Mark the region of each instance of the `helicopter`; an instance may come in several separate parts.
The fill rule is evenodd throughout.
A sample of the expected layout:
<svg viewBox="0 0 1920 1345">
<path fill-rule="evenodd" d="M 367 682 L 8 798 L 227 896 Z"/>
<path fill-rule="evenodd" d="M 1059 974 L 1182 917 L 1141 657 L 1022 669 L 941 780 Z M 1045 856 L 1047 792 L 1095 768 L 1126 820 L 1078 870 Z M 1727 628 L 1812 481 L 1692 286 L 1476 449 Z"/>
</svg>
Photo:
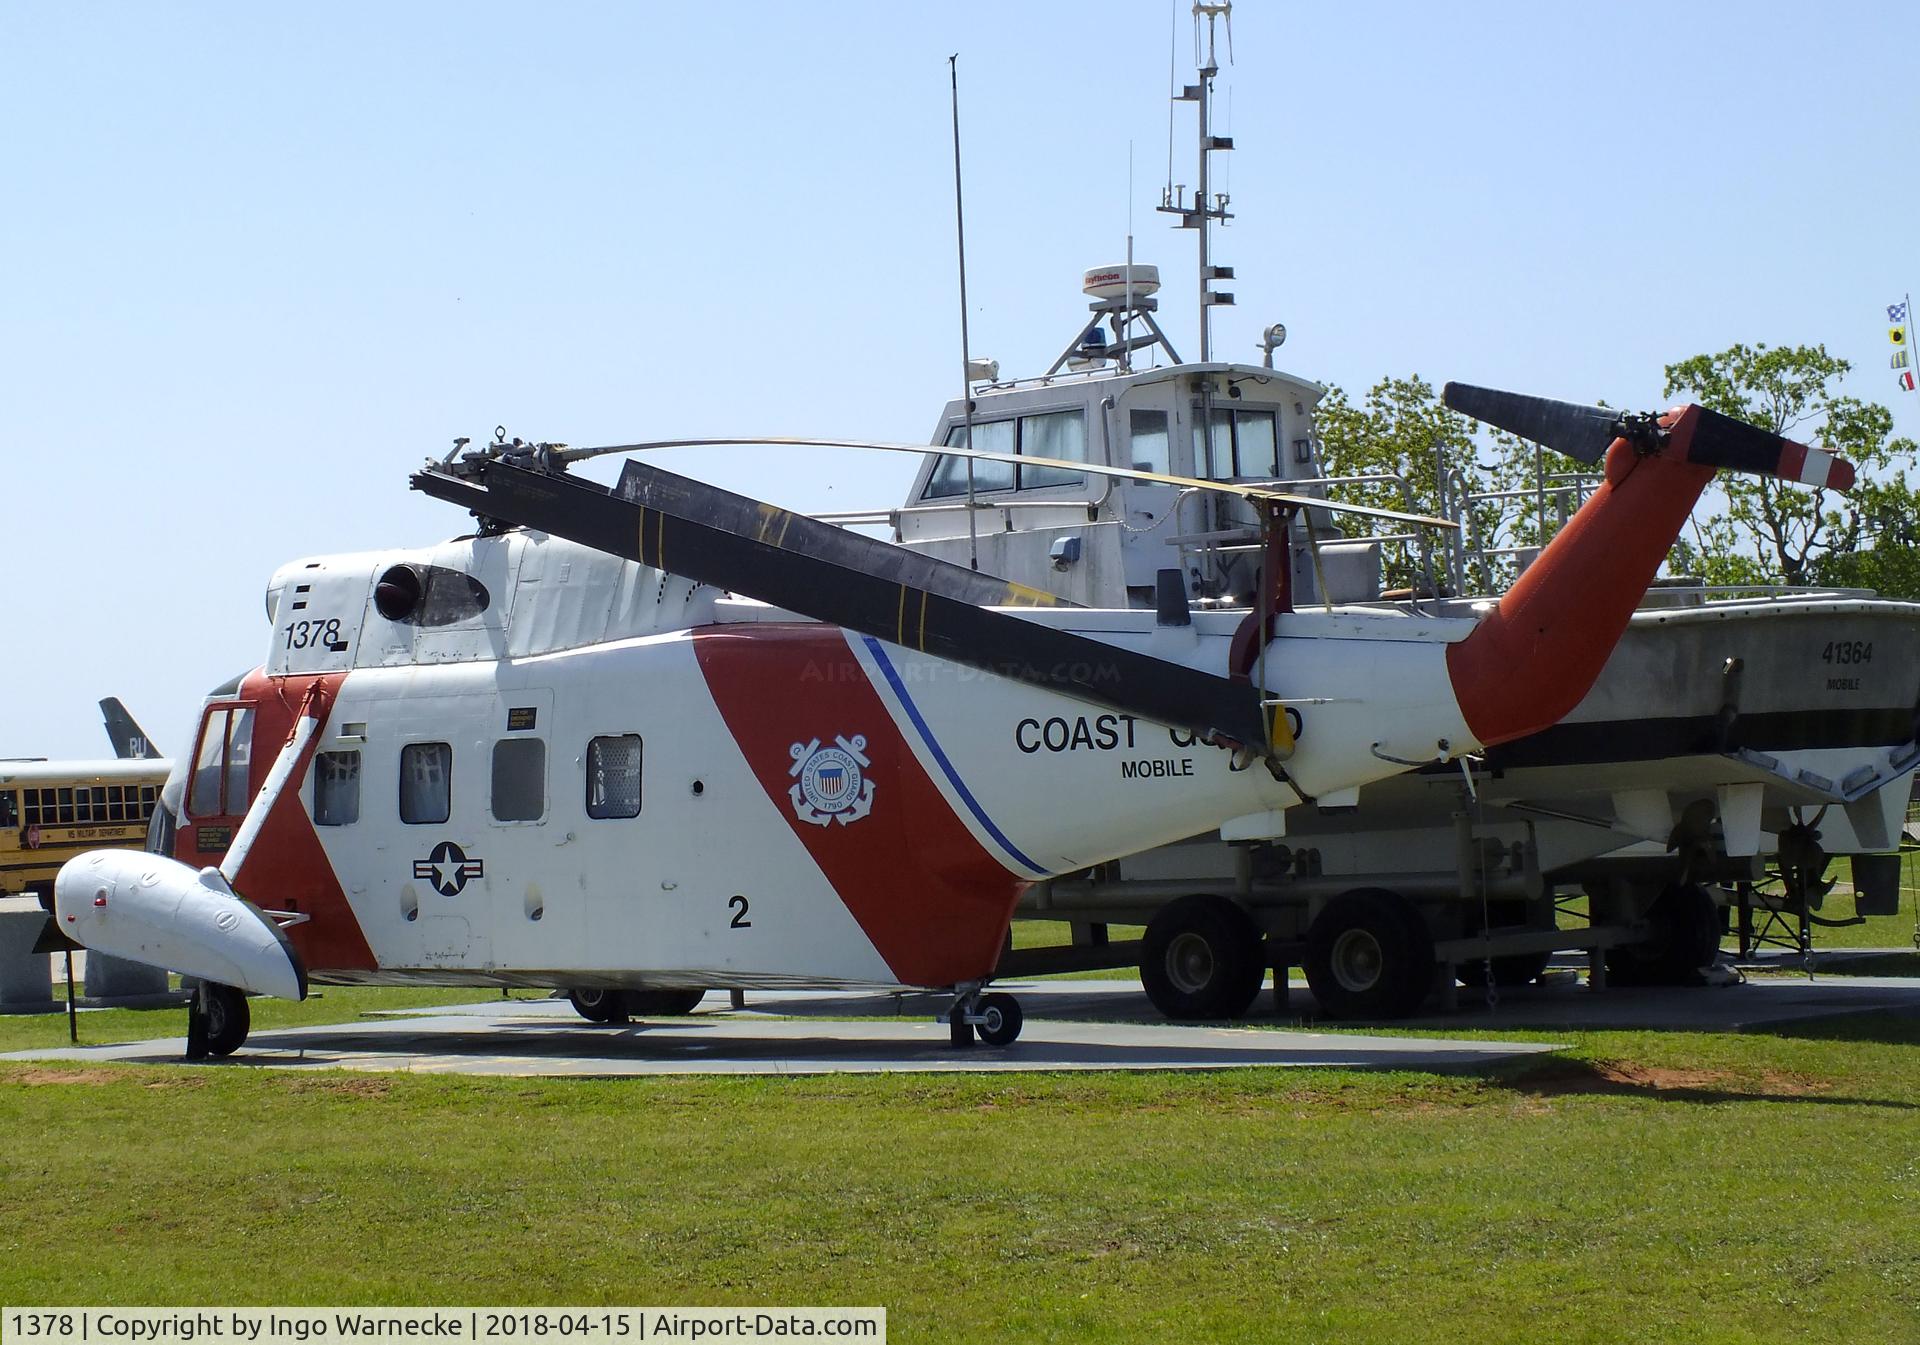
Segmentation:
<svg viewBox="0 0 1920 1345">
<path fill-rule="evenodd" d="M 1495 607 L 1475 619 L 1294 607 L 1293 519 L 1352 512 L 1430 527 L 1446 521 L 1250 485 L 953 447 L 945 455 L 1122 476 L 1239 496 L 1263 519 L 1259 592 L 1248 610 L 1195 609 L 1171 570 L 1152 610 L 1094 610 L 659 469 L 637 456 L 668 441 L 583 448 L 506 438 L 427 460 L 411 487 L 473 513 L 476 531 L 431 548 L 312 557 L 280 567 L 267 586 L 272 638 L 265 663 L 206 697 L 189 751 L 176 758 L 144 852 L 93 851 L 68 861 L 55 883 L 54 924 L 78 945 L 195 976 L 187 1055 L 228 1056 L 248 1037 L 248 992 L 302 1000 L 313 983 L 547 987 L 566 992 L 589 1021 L 688 1011 L 708 989 L 932 989 L 953 995 L 945 1016 L 954 1045 L 1009 1046 L 1023 1025 L 1018 999 L 990 989 L 1018 896 L 1031 883 L 1211 830 L 1240 841 L 1284 836 L 1289 808 L 1351 804 L 1362 786 L 1410 769 L 1462 760 L 1555 723 L 1587 693 L 1706 484 L 1723 468 L 1848 489 L 1850 464 L 1694 405 L 1643 416 L 1449 383 L 1448 405 L 1604 468 L 1605 482 Z M 1403 915 L 1378 903 L 1335 900 L 1314 921 L 1316 941 L 1407 939 Z M 612 487 L 575 474 L 573 464 L 614 452 L 630 457 Z"/>
</svg>

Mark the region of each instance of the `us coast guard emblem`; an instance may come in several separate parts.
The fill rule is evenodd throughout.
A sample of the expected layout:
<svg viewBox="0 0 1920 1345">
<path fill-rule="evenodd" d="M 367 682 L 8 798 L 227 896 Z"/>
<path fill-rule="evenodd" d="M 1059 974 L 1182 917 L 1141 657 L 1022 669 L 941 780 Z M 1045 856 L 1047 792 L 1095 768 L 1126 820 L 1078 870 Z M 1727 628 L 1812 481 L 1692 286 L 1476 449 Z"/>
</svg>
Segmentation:
<svg viewBox="0 0 1920 1345">
<path fill-rule="evenodd" d="M 851 737 L 835 737 L 835 745 L 823 747 L 817 738 L 807 743 L 793 743 L 789 749 L 793 762 L 788 774 L 797 778 L 788 795 L 800 821 L 824 827 L 835 821 L 847 826 L 870 813 L 876 785 L 862 774 L 872 763 L 863 753 L 868 741 L 862 735 Z"/>
</svg>

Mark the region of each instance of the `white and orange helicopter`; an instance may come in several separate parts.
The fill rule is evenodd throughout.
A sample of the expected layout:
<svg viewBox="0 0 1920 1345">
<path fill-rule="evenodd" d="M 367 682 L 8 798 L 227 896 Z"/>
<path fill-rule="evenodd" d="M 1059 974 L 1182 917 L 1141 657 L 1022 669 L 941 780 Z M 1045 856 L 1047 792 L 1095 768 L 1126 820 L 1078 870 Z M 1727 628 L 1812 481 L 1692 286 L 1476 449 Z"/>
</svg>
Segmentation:
<svg viewBox="0 0 1920 1345">
<path fill-rule="evenodd" d="M 411 484 L 480 518 L 477 533 L 425 549 L 330 556 L 283 565 L 269 583 L 271 645 L 265 664 L 206 698 L 191 749 L 176 758 L 146 852 L 94 851 L 70 860 L 57 879 L 54 923 L 78 945 L 200 978 L 189 1014 L 189 1057 L 230 1054 L 247 1038 L 247 992 L 302 999 L 313 982 L 555 987 L 598 1022 L 689 1009 L 708 988 L 926 988 L 950 992 L 953 1041 L 1008 1045 L 1022 1028 L 1018 1001 L 988 990 L 1025 885 L 1215 829 L 1230 837 L 1281 836 L 1289 807 L 1336 804 L 1367 783 L 1546 729 L 1585 695 L 1716 468 L 1849 488 L 1847 463 L 1696 406 L 1643 416 L 1449 384 L 1448 405 L 1605 468 L 1605 483 L 1494 608 L 1475 621 L 1351 610 L 1294 611 L 1288 523 L 1299 510 L 1347 510 L 1448 527 L 1435 521 L 1251 486 L 1154 477 L 1244 497 L 1265 521 L 1264 576 L 1254 611 L 1190 611 L 1177 581 L 1154 610 L 1089 610 L 630 460 L 612 489 L 571 473 L 575 461 L 668 444 L 586 449 L 505 440 L 429 462 Z M 1394 913 L 1364 904 L 1321 912 L 1310 938 L 1394 940 Z M 1029 457 L 1016 461 L 1128 476 L 1151 474 Z M 1058 738 L 1067 751 L 1032 752 L 1036 738 Z"/>
</svg>

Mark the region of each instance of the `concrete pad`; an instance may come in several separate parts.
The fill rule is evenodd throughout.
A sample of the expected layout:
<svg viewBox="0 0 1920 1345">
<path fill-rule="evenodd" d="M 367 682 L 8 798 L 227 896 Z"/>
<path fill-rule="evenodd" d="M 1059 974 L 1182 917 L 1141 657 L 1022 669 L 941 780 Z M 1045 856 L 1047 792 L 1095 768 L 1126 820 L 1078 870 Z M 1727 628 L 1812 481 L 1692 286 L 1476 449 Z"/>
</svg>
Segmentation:
<svg viewBox="0 0 1920 1345">
<path fill-rule="evenodd" d="M 775 1074 L 1141 1070 L 1213 1070 L 1266 1066 L 1464 1071 L 1555 1048 L 1546 1045 L 1232 1028 L 1028 1020 L 1021 1039 L 1009 1048 L 954 1049 L 945 1026 L 921 1017 L 897 1021 L 799 1021 L 723 1011 L 724 997 L 711 996 L 710 1009 L 685 1018 L 649 1019 L 621 1029 L 586 1024 L 562 1001 L 497 1001 L 337 1025 L 255 1032 L 228 1063 L 287 1068 L 484 1075 L 608 1077 L 669 1074 Z M 10 1053 L 0 1059 L 112 1061 L 165 1065 L 181 1060 L 186 1040 L 178 1039 Z"/>
<path fill-rule="evenodd" d="M 1763 1030 L 1848 1014 L 1878 1011 L 1920 1011 L 1920 978 L 1818 976 L 1813 980 L 1780 976 L 1755 977 L 1737 986 L 1687 988 L 1616 988 L 1596 992 L 1564 975 L 1547 983 L 1501 990 L 1491 1010 L 1482 991 L 1460 987 L 1457 1010 L 1430 1012 L 1379 1027 L 1446 1031 L 1532 1029 L 1551 1031 L 1598 1030 L 1670 1030 L 1716 1032 Z M 1055 980 L 995 985 L 1016 992 L 1030 1020 L 1164 1024 L 1137 981 Z M 855 996 L 831 992 L 771 993 L 749 994 L 750 1010 L 788 1016 L 887 1014 L 898 997 L 906 1013 L 932 1015 L 946 1001 L 926 994 Z M 1315 1022 L 1319 1008 L 1305 984 L 1293 983 L 1285 1009 L 1276 1011 L 1271 990 L 1264 992 L 1244 1022 L 1251 1026 L 1290 1027 Z"/>
</svg>

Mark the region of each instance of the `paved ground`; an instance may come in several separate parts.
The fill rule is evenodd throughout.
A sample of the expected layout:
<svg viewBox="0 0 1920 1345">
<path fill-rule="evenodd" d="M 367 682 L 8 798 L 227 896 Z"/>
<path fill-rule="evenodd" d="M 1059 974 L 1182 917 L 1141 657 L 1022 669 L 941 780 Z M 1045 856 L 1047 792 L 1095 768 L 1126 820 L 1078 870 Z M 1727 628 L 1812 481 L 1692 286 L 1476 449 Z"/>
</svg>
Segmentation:
<svg viewBox="0 0 1920 1345">
<path fill-rule="evenodd" d="M 398 1014 L 347 1024 L 258 1032 L 232 1061 L 276 1067 L 503 1075 L 777 1074 L 898 1071 L 1144 1070 L 1303 1066 L 1464 1070 L 1553 1047 L 1533 1044 L 1315 1032 L 1298 1026 L 1313 1011 L 1310 994 L 1295 986 L 1283 1017 L 1265 995 L 1248 1027 L 1173 1025 L 1162 1022 L 1135 981 L 1055 981 L 1013 985 L 1028 1013 L 1026 1031 L 1013 1048 L 955 1051 L 933 1016 L 944 1003 L 935 996 L 854 996 L 816 991 L 750 995 L 746 1013 L 728 1012 L 726 997 L 713 994 L 697 1015 L 610 1028 L 585 1025 L 563 1001 L 483 1001 L 415 1016 Z M 1413 1019 L 1404 1026 L 1443 1031 L 1530 1028 L 1563 1031 L 1609 1027 L 1688 1030 L 1812 1030 L 1831 1016 L 1873 1010 L 1920 1012 L 1920 978 L 1821 978 L 1814 981 L 1770 977 L 1723 989 L 1588 991 L 1566 979 L 1503 993 L 1496 1008 L 1464 990 L 1459 1011 Z M 179 1037 L 148 1042 L 15 1053 L 7 1059 L 110 1059 L 164 1064 L 180 1059 L 185 1041 Z"/>
<path fill-rule="evenodd" d="M 702 1011 L 688 1018 L 647 1020 L 622 1029 L 584 1024 L 563 1001 L 491 1001 L 415 1016 L 255 1033 L 232 1062 L 281 1067 L 501 1075 L 781 1074 L 859 1072 L 1224 1069 L 1257 1066 L 1326 1066 L 1462 1070 L 1553 1048 L 1540 1045 L 1115 1022 L 1029 1020 L 1020 1040 L 1010 1048 L 954 1050 L 943 1026 L 920 1015 L 896 1021 L 822 1022 L 821 1015 L 891 1010 L 892 997 L 851 1005 L 840 996 L 783 996 L 734 1015 L 717 994 Z M 6 1059 L 113 1060 L 166 1064 L 182 1057 L 184 1037 L 138 1043 L 14 1053 Z M 1034 1012 L 1051 996 L 1026 997 Z M 802 1020 L 765 1015 L 806 1013 Z"/>
</svg>

